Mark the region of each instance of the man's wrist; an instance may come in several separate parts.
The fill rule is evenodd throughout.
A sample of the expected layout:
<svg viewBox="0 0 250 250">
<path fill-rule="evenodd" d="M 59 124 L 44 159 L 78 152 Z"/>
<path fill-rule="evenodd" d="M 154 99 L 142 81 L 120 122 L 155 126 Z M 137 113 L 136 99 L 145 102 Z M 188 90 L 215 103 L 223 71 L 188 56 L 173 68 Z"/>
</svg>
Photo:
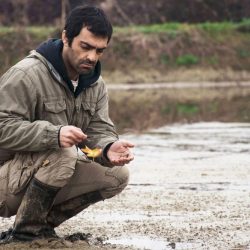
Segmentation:
<svg viewBox="0 0 250 250">
<path fill-rule="evenodd" d="M 111 142 L 113 143 L 109 143 L 108 146 L 107 144 L 103 151 L 103 156 L 104 156 L 106 160 L 110 161 L 107 154 L 108 152 L 108 151 L 114 142 Z"/>
<path fill-rule="evenodd" d="M 61 126 L 58 131 L 58 144 L 61 149 L 60 135 L 61 128 L 64 126 Z"/>
</svg>

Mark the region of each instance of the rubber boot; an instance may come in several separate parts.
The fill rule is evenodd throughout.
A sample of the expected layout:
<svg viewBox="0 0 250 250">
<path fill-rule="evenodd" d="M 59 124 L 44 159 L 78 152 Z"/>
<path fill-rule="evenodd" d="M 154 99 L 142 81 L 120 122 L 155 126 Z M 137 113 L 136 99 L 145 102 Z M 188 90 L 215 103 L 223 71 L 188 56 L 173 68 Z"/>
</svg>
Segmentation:
<svg viewBox="0 0 250 250">
<path fill-rule="evenodd" d="M 37 179 L 33 178 L 29 185 L 23 198 L 20 206 L 17 212 L 15 222 L 10 236 L 5 238 L 1 243 L 9 243 L 13 241 L 29 241 L 42 238 L 53 238 L 57 237 L 53 227 L 50 226 L 47 222 L 47 217 L 50 210 L 53 204 L 56 195 L 60 188 L 49 186 L 40 182 Z"/>
<path fill-rule="evenodd" d="M 3 241 L 3 243 L 11 236 L 13 229 L 14 228 L 9 228 L 8 230 L 0 233 L 0 245 Z"/>
<path fill-rule="evenodd" d="M 57 227 L 58 226 L 65 221 L 69 219 L 82 211 L 92 204 L 93 204 L 99 201 L 104 200 L 99 191 L 94 191 L 79 196 L 66 201 L 57 205 L 53 206 L 48 216 L 47 220 L 49 224 L 53 227 Z"/>
</svg>

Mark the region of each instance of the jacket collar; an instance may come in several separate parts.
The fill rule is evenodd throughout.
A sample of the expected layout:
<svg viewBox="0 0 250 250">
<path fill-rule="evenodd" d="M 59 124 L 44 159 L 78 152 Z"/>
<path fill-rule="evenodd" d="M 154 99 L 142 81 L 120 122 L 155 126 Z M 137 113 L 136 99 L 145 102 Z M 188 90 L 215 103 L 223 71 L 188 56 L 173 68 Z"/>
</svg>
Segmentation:
<svg viewBox="0 0 250 250">
<path fill-rule="evenodd" d="M 90 87 L 91 86 L 95 83 L 96 83 L 100 76 L 101 70 L 101 65 L 99 61 L 98 61 L 94 70 L 93 74 L 87 76 L 85 75 L 80 75 L 79 78 L 79 82 L 75 92 L 71 81 L 68 76 L 63 60 L 62 55 L 63 43 L 61 39 L 51 39 L 47 41 L 38 46 L 36 50 L 36 52 L 43 56 L 46 59 L 48 67 L 56 79 L 62 81 L 66 82 L 69 89 L 74 95 L 76 97 L 85 89 Z"/>
</svg>

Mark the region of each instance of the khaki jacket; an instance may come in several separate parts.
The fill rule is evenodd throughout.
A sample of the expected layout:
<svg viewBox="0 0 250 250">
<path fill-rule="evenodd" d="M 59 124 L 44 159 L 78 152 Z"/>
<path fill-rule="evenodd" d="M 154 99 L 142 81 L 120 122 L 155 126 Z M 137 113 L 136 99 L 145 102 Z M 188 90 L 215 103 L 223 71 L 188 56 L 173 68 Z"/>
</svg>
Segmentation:
<svg viewBox="0 0 250 250">
<path fill-rule="evenodd" d="M 110 143 L 116 141 L 118 137 L 108 113 L 108 96 L 104 81 L 101 77 L 93 84 L 88 88 L 83 91 L 75 98 L 72 92 L 68 89 L 67 85 L 51 64 L 41 55 L 34 51 L 29 55 L 7 71 L 0 80 L 0 160 L 5 161 L 9 158 L 16 152 L 25 151 L 37 152 L 46 150 L 59 148 L 58 135 L 60 127 L 66 125 L 73 125 L 80 128 L 88 137 L 86 144 L 91 148 L 98 147 L 104 148 Z M 103 156 L 100 163 L 105 162 Z"/>
</svg>

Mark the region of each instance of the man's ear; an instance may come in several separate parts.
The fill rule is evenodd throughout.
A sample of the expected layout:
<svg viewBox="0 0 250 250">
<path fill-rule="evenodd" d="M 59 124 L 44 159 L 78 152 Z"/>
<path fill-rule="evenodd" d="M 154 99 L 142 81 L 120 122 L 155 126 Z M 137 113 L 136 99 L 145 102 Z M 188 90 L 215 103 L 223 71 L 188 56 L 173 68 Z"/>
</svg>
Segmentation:
<svg viewBox="0 0 250 250">
<path fill-rule="evenodd" d="M 67 31 L 63 30 L 62 35 L 62 41 L 65 47 L 66 47 L 70 46 L 68 44 L 68 38 L 66 36 L 66 32 Z"/>
</svg>

